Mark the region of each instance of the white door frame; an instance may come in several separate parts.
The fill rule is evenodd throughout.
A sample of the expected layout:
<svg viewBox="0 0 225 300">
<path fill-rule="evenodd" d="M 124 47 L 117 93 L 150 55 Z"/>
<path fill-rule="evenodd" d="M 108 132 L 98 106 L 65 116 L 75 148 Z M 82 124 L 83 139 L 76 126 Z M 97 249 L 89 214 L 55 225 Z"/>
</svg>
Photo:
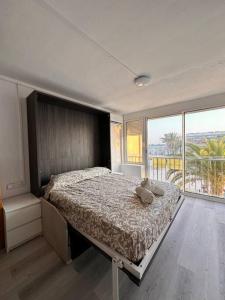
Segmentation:
<svg viewBox="0 0 225 300">
<path fill-rule="evenodd" d="M 150 116 L 145 117 L 144 120 L 143 137 L 144 135 L 144 150 L 143 148 L 144 157 L 143 155 L 145 166 L 145 176 L 148 177 L 149 172 L 148 174 L 149 169 L 148 164 L 148 120 L 160 119 L 161 118 L 175 116 L 181 115 L 182 117 L 182 155 L 183 175 L 183 184 L 182 186 L 183 190 L 183 194 L 188 196 L 191 197 L 197 197 L 205 200 L 225 203 L 225 200 L 221 197 L 212 196 L 204 194 L 191 192 L 185 190 L 185 168 L 186 170 L 185 161 L 185 117 L 187 113 L 204 111 L 218 109 L 223 107 L 217 107 L 217 108 L 197 110 L 193 111 L 184 111 L 180 113 L 160 116 L 151 118 Z"/>
</svg>

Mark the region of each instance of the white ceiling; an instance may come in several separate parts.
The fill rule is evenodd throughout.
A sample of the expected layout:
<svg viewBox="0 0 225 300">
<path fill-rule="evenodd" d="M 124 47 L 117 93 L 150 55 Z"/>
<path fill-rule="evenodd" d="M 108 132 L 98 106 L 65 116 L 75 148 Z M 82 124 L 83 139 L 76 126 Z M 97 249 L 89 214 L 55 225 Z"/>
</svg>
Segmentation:
<svg viewBox="0 0 225 300">
<path fill-rule="evenodd" d="M 90 103 L 98 105 L 116 112 L 126 113 L 196 98 L 225 91 L 225 0 L 219 0 L 78 0 L 0 0 L 0 74 L 18 79 Z M 137 74 L 151 74 L 152 78 L 151 84 L 147 87 L 141 88 L 135 86 L 132 81 Z"/>
</svg>

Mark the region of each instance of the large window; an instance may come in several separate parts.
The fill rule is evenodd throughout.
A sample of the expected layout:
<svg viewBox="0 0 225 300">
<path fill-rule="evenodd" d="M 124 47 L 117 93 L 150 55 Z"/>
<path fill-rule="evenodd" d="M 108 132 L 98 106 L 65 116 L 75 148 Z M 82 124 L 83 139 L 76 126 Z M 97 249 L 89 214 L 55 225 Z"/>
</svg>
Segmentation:
<svg viewBox="0 0 225 300">
<path fill-rule="evenodd" d="M 224 120 L 225 116 L 225 108 L 221 108 L 182 114 L 180 115 L 148 120 L 147 127 L 148 131 L 147 156 L 148 176 L 153 179 L 164 181 L 170 181 L 187 191 L 211 196 L 224 197 L 225 193 L 225 124 Z M 185 145 L 184 154 L 183 158 L 182 145 Z"/>
<path fill-rule="evenodd" d="M 137 120 L 139 121 L 130 121 L 126 123 L 126 158 L 127 162 L 132 163 L 143 163 L 143 153 L 142 149 L 143 145 L 143 124 L 142 120 Z"/>
<path fill-rule="evenodd" d="M 147 125 L 148 138 L 147 149 L 148 176 L 152 179 L 163 181 L 169 181 L 173 182 L 182 188 L 183 184 L 182 175 L 183 177 L 182 166 L 183 166 L 182 159 L 182 115 L 176 115 L 178 116 L 173 116 L 154 119 L 149 119 Z"/>
<path fill-rule="evenodd" d="M 204 194 L 215 196 L 223 197 L 225 190 L 225 120 L 224 122 L 225 114 L 225 109 L 215 109 L 211 110 L 191 113 L 187 113 L 185 116 L 185 180 L 185 190 L 187 191 Z"/>
</svg>

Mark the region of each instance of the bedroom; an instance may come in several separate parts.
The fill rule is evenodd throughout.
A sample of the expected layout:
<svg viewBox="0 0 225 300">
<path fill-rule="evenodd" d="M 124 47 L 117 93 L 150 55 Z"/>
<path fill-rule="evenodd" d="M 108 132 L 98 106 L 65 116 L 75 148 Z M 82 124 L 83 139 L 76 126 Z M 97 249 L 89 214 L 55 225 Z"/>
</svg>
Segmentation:
<svg viewBox="0 0 225 300">
<path fill-rule="evenodd" d="M 2 0 L 0 6 L 0 183 L 1 190 L 0 213 L 0 299 L 122 299 L 224 299 L 225 219 L 225 78 L 225 5 L 224 1 L 139 1 L 93 1 L 24 0 L 20 1 Z"/>
</svg>

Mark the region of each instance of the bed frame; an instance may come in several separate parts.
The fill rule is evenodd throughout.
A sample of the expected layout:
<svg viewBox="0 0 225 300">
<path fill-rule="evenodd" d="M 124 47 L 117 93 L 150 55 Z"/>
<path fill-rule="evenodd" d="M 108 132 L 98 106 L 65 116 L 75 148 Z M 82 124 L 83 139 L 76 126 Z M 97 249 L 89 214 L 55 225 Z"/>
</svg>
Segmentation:
<svg viewBox="0 0 225 300">
<path fill-rule="evenodd" d="M 140 285 L 143 278 L 162 242 L 178 212 L 184 200 L 183 194 L 179 199 L 175 210 L 170 220 L 156 241 L 152 245 L 146 253 L 141 262 L 137 265 L 121 255 L 109 247 L 93 238 L 89 235 L 79 230 L 78 233 L 82 235 L 91 245 L 96 247 L 112 261 L 112 274 L 113 296 L 113 300 L 119 300 L 119 285 L 118 270 L 120 269 L 126 273 L 135 284 Z M 55 206 L 48 201 L 42 198 L 42 206 L 43 228 L 43 233 L 46 239 L 65 263 L 69 263 L 72 261 L 71 254 L 71 245 L 74 241 L 70 239 L 71 235 L 69 233 L 67 221 L 64 219 Z M 76 233 L 78 231 L 74 229 Z"/>
<path fill-rule="evenodd" d="M 110 125 L 110 113 L 95 109 L 35 91 L 27 98 L 28 129 L 30 170 L 31 192 L 38 197 L 43 196 L 43 190 L 42 186 L 48 183 L 52 174 L 58 174 L 69 171 L 91 167 L 100 166 L 111 168 Z M 112 261 L 112 270 L 113 300 L 119 300 L 119 292 L 118 269 L 123 270 L 136 284 L 140 285 L 146 271 L 174 219 L 184 200 L 182 195 L 179 200 L 175 211 L 169 222 L 159 237 L 147 252 L 139 264 L 135 264 L 107 246 L 81 231 L 76 230 L 70 226 L 56 208 L 49 202 L 42 198 L 42 209 L 43 233 L 46 239 L 52 246 L 65 263 L 70 263 L 74 257 L 83 252 L 88 246 L 93 245 L 98 249 Z"/>
</svg>

